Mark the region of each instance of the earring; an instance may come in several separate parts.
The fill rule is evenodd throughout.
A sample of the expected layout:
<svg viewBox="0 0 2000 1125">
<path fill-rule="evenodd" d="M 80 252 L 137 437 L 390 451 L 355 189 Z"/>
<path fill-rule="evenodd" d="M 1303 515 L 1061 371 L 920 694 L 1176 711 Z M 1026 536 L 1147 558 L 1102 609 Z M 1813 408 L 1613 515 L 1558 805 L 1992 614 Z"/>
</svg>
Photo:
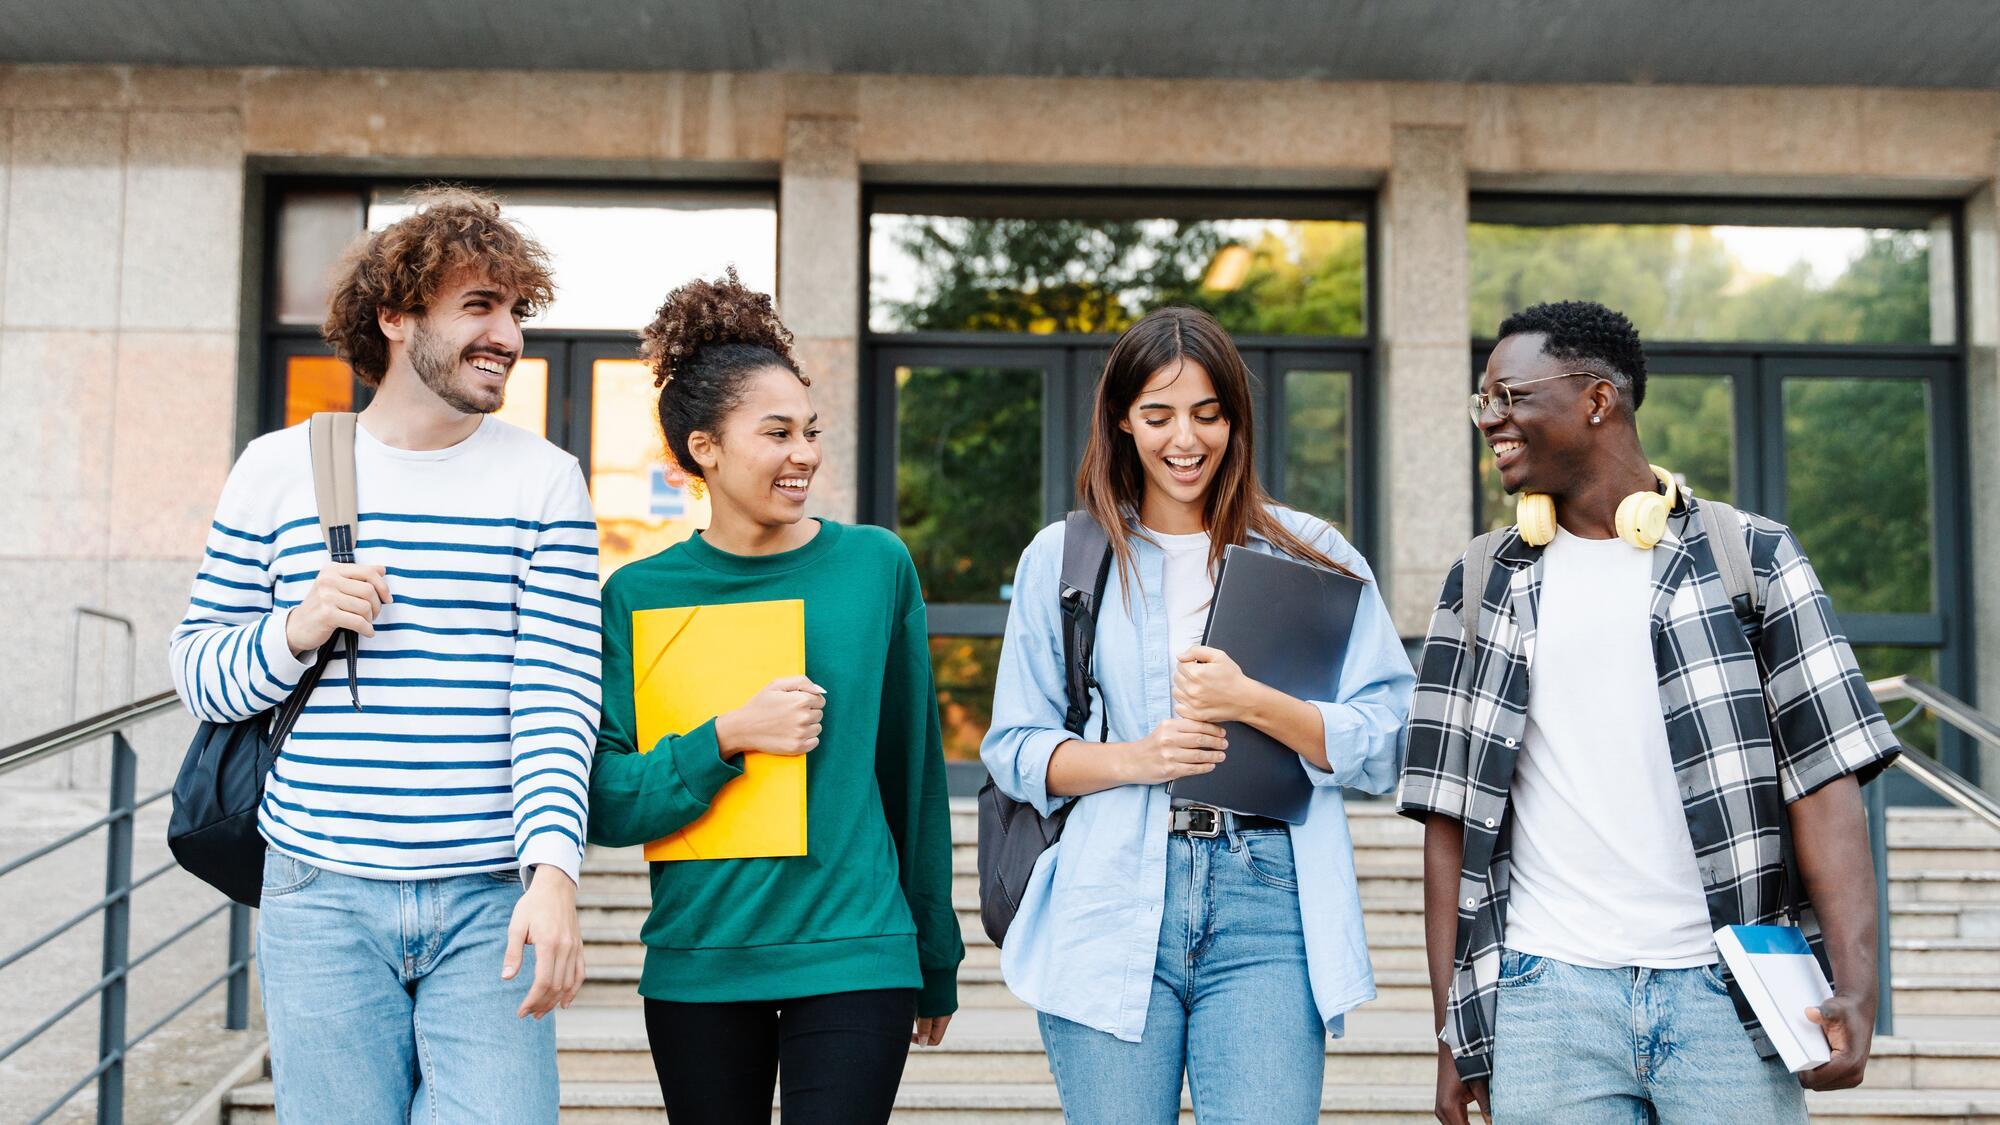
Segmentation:
<svg viewBox="0 0 2000 1125">
<path fill-rule="evenodd" d="M 1601 423 L 1601 417 L 1597 415 L 1593 415 L 1590 419 L 1591 424 L 1595 425 Z"/>
<path fill-rule="evenodd" d="M 691 477 L 688 482 L 687 491 L 692 499 L 701 500 L 705 497 L 706 489 L 705 481 L 699 477 Z"/>
</svg>

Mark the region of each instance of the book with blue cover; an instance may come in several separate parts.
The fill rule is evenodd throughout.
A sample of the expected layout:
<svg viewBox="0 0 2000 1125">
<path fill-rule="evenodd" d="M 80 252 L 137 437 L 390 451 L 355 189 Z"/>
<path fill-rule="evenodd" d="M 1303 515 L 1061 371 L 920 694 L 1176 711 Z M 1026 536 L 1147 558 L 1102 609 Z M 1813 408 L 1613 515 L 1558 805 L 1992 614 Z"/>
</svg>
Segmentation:
<svg viewBox="0 0 2000 1125">
<path fill-rule="evenodd" d="M 1725 926 L 1714 931 L 1717 947 L 1748 1002 L 1788 1069 L 1796 1073 L 1828 1063 L 1832 1054 L 1823 1031 L 1806 1017 L 1807 1009 L 1816 1007 L 1832 995 L 1832 988 L 1801 930 L 1795 926 Z"/>
</svg>

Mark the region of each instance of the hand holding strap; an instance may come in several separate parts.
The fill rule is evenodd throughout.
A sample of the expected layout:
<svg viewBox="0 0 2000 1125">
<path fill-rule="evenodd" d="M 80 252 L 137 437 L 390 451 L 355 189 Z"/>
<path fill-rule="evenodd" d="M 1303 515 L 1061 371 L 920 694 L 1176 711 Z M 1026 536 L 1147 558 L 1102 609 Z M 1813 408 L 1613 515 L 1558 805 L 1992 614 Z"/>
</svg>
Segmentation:
<svg viewBox="0 0 2000 1125">
<path fill-rule="evenodd" d="M 325 412 L 314 414 L 308 424 L 317 513 L 331 561 L 350 565 L 356 561 L 354 553 L 358 518 L 354 450 L 357 415 L 353 413 Z M 361 709 L 358 691 L 358 638 L 352 630 L 341 629 L 330 638 L 323 653 L 330 654 L 334 645 L 344 645 L 351 699 L 355 710 Z"/>
</svg>

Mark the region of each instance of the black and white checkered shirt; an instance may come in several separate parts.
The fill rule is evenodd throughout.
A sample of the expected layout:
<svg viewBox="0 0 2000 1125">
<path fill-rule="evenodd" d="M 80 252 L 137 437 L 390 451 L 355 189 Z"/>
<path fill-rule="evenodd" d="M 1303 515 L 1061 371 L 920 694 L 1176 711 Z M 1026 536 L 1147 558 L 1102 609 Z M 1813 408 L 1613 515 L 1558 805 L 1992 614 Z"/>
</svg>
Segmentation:
<svg viewBox="0 0 2000 1125">
<path fill-rule="evenodd" d="M 1760 610 L 1755 621 L 1741 619 L 1728 598 L 1691 496 L 1672 512 L 1665 537 L 1653 550 L 1652 640 L 1672 763 L 1713 925 L 1797 923 L 1823 957 L 1818 924 L 1796 880 L 1790 878 L 1788 804 L 1847 774 L 1871 779 L 1899 752 L 1810 564 L 1790 529 L 1760 516 L 1742 515 Z M 1526 727 L 1543 555 L 1510 530 L 1498 540 L 1483 596 L 1476 652 L 1468 652 L 1460 613 L 1466 563 L 1463 557 L 1447 577 L 1425 642 L 1411 712 L 1397 810 L 1418 820 L 1437 813 L 1462 819 L 1464 830 L 1456 951 L 1443 1037 L 1466 1081 L 1491 1074 L 1499 969 L 1510 880 L 1510 789 Z M 1762 1055 L 1774 1053 L 1732 980 L 1738 1012 Z"/>
</svg>

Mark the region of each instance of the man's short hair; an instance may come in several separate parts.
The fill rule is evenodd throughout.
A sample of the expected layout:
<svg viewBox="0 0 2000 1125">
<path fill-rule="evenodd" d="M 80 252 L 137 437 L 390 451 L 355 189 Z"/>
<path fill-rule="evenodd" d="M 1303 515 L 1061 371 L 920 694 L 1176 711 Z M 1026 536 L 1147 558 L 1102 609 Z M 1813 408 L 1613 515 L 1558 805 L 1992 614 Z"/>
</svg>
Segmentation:
<svg viewBox="0 0 2000 1125">
<path fill-rule="evenodd" d="M 461 187 L 429 187 L 410 194 L 416 212 L 386 228 L 358 239 L 342 258 L 321 335 L 367 386 L 378 386 L 387 370 L 389 344 L 379 328 L 378 315 L 384 308 L 422 316 L 443 285 L 467 271 L 475 271 L 526 303 L 530 315 L 548 305 L 555 293 L 545 250 L 534 240 L 501 215 L 499 200 Z"/>
<path fill-rule="evenodd" d="M 1643 403 L 1646 384 L 1646 362 L 1639 333 L 1625 315 L 1593 301 L 1564 301 L 1533 305 L 1504 319 L 1497 336 L 1502 339 L 1516 334 L 1539 333 L 1545 337 L 1543 352 L 1558 361 L 1593 368 L 1629 394 L 1633 412 Z"/>
</svg>

